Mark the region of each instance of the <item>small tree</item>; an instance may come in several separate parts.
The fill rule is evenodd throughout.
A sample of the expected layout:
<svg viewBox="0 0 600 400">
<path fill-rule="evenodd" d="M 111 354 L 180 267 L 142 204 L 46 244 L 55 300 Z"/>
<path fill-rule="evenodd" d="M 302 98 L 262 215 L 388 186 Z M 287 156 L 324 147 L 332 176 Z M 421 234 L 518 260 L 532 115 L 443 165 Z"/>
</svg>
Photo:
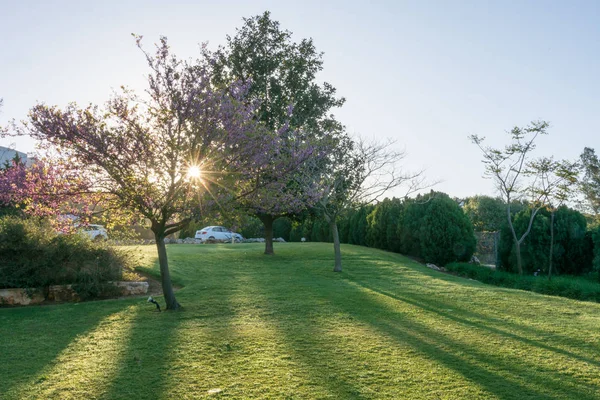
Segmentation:
<svg viewBox="0 0 600 400">
<path fill-rule="evenodd" d="M 548 279 L 552 278 L 552 266 L 554 250 L 554 223 L 556 210 L 567 201 L 572 190 L 577 181 L 579 166 L 577 162 L 571 162 L 566 160 L 556 161 L 551 157 L 544 157 L 528 163 L 528 168 L 527 173 L 535 177 L 535 181 L 532 185 L 531 189 L 533 193 L 538 199 L 538 204 L 545 204 L 550 212 L 550 240 L 548 272 Z"/>
<path fill-rule="evenodd" d="M 72 104 L 64 110 L 39 104 L 32 109 L 29 133 L 47 145 L 59 149 L 61 158 L 68 160 L 71 168 L 87 178 L 92 189 L 103 196 L 108 207 L 121 207 L 147 219 L 155 236 L 166 308 L 174 310 L 180 308 L 172 288 L 164 237 L 183 229 L 192 218 L 210 207 L 223 207 L 225 202 L 253 192 L 256 188 L 250 178 L 270 163 L 268 155 L 277 152 L 278 139 L 251 120 L 254 114 L 253 103 L 243 100 L 248 86 L 235 83 L 225 88 L 216 89 L 212 86 L 204 63 L 182 62 L 170 53 L 166 38 L 162 38 L 154 56 L 144 52 L 151 71 L 148 77 L 147 96 L 141 97 L 126 89 L 107 103 L 106 111 L 94 106 L 81 109 Z M 141 50 L 141 37 L 137 37 L 137 43 Z"/>
<path fill-rule="evenodd" d="M 530 175 L 527 168 L 532 152 L 535 148 L 535 141 L 539 135 L 546 135 L 549 124 L 544 121 L 537 121 L 524 128 L 514 127 L 509 133 L 511 141 L 504 149 L 496 149 L 491 147 L 483 146 L 484 138 L 476 135 L 470 136 L 471 141 L 479 147 L 483 154 L 483 162 L 485 166 L 485 176 L 493 179 L 497 189 L 506 205 L 506 212 L 507 220 L 512 236 L 516 251 L 518 274 L 523 274 L 521 255 L 521 245 L 529 233 L 536 215 L 544 205 L 543 199 L 546 194 L 542 191 L 537 191 L 529 179 Z M 519 237 L 515 231 L 511 209 L 513 200 L 521 200 L 530 195 L 530 203 L 532 210 L 527 228 Z"/>
<path fill-rule="evenodd" d="M 335 147 L 327 165 L 318 170 L 321 177 L 321 184 L 324 189 L 324 194 L 317 203 L 315 207 L 316 212 L 323 217 L 330 227 L 333 239 L 335 260 L 334 272 L 342 272 L 340 239 L 337 224 L 339 216 L 343 211 L 360 203 L 366 204 L 375 202 L 392 189 L 408 183 L 407 195 L 423 187 L 423 171 L 412 173 L 402 172 L 399 163 L 405 158 L 405 153 L 393 151 L 393 143 L 368 143 L 362 140 L 354 141 L 346 136 Z"/>
</svg>

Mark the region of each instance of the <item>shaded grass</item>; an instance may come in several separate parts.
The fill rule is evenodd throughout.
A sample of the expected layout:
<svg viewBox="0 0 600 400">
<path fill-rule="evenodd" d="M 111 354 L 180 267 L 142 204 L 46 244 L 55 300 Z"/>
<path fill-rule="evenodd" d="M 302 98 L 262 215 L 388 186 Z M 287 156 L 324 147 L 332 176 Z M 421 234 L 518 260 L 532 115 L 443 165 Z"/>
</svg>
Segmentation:
<svg viewBox="0 0 600 400">
<path fill-rule="evenodd" d="M 199 246 L 183 245 L 168 247 L 174 282 L 184 287 L 176 294 L 185 311 L 159 314 L 143 299 L 0 310 L 0 353 L 6 362 L 0 363 L 0 398 L 107 398 L 289 398 L 532 399 L 600 399 L 600 305 L 493 287 L 432 271 L 400 255 L 356 246 L 343 246 L 345 273 L 333 274 L 331 244 L 279 244 L 274 257 L 263 256 L 261 244 Z M 137 250 L 145 257 L 143 271 L 157 274 L 154 247 L 142 247 Z M 209 395 L 208 390 L 218 388 L 220 393 Z"/>
</svg>

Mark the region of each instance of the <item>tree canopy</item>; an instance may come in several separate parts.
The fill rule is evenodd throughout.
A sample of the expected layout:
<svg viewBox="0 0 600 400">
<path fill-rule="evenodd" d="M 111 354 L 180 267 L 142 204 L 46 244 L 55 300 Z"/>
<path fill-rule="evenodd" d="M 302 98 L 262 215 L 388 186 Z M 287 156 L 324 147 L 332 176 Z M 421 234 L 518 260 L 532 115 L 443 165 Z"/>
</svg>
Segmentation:
<svg viewBox="0 0 600 400">
<path fill-rule="evenodd" d="M 73 103 L 64 109 L 39 104 L 32 109 L 27 132 L 46 146 L 58 149 L 64 167 L 84 178 L 90 192 L 102 195 L 105 208 L 123 208 L 149 221 L 156 240 L 164 294 L 168 309 L 179 308 L 172 289 L 164 240 L 165 236 L 180 230 L 188 224 L 192 217 L 209 209 L 222 208 L 230 201 L 253 193 L 258 187 L 252 178 L 264 169 L 273 170 L 272 154 L 277 154 L 281 143 L 274 132 L 264 128 L 254 117 L 256 104 L 246 98 L 250 84 L 236 81 L 226 87 L 213 87 L 205 62 L 182 61 L 171 54 L 166 38 L 161 38 L 154 55 L 142 50 L 150 68 L 146 95 L 139 95 L 125 88 L 108 102 L 104 109 L 93 105 L 81 109 Z M 135 39 L 141 50 L 141 35 Z"/>
</svg>

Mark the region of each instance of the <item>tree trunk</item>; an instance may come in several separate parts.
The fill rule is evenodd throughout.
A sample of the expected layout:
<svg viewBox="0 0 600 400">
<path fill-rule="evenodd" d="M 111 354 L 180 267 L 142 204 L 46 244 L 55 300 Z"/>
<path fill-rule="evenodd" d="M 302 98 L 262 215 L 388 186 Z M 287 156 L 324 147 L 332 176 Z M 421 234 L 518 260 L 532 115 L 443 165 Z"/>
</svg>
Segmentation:
<svg viewBox="0 0 600 400">
<path fill-rule="evenodd" d="M 553 254 L 554 234 L 554 220 L 555 214 L 554 210 L 552 210 L 551 215 L 551 223 L 550 227 L 551 233 L 551 240 L 550 245 L 549 260 L 548 279 L 551 280 L 552 276 L 553 258 Z"/>
<path fill-rule="evenodd" d="M 341 252 L 339 234 L 337 224 L 334 218 L 330 222 L 330 226 L 333 238 L 335 261 L 334 272 L 342 272 Z"/>
<path fill-rule="evenodd" d="M 507 209 L 507 215 L 509 226 L 510 227 L 516 252 L 517 260 L 517 267 L 519 275 L 523 275 L 522 264 L 520 246 L 520 242 L 517 237 L 513 224 L 512 219 L 510 208 L 510 199 L 508 200 Z"/>
<path fill-rule="evenodd" d="M 521 244 L 519 240 L 515 241 L 516 254 L 517 258 L 517 266 L 519 275 L 523 275 L 522 262 L 521 255 L 521 251 L 520 246 Z"/>
<path fill-rule="evenodd" d="M 180 308 L 180 306 L 175 297 L 170 276 L 166 247 L 164 241 L 164 235 L 155 232 L 155 238 L 159 259 L 162 288 L 167 310 L 176 310 Z"/>
<path fill-rule="evenodd" d="M 270 215 L 259 215 L 259 219 L 263 222 L 265 230 L 265 250 L 264 254 L 269 255 L 274 255 L 273 242 L 273 223 L 275 219 Z"/>
</svg>

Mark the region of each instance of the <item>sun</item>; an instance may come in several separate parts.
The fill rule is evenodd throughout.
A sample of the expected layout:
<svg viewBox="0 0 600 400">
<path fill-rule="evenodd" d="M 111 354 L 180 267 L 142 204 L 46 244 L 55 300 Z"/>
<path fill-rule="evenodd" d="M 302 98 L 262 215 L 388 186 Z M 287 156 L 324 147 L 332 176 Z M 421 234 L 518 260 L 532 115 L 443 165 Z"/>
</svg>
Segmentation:
<svg viewBox="0 0 600 400">
<path fill-rule="evenodd" d="M 201 177 L 201 170 L 199 166 L 193 165 L 189 167 L 187 171 L 187 177 L 191 179 L 197 179 Z"/>
</svg>

